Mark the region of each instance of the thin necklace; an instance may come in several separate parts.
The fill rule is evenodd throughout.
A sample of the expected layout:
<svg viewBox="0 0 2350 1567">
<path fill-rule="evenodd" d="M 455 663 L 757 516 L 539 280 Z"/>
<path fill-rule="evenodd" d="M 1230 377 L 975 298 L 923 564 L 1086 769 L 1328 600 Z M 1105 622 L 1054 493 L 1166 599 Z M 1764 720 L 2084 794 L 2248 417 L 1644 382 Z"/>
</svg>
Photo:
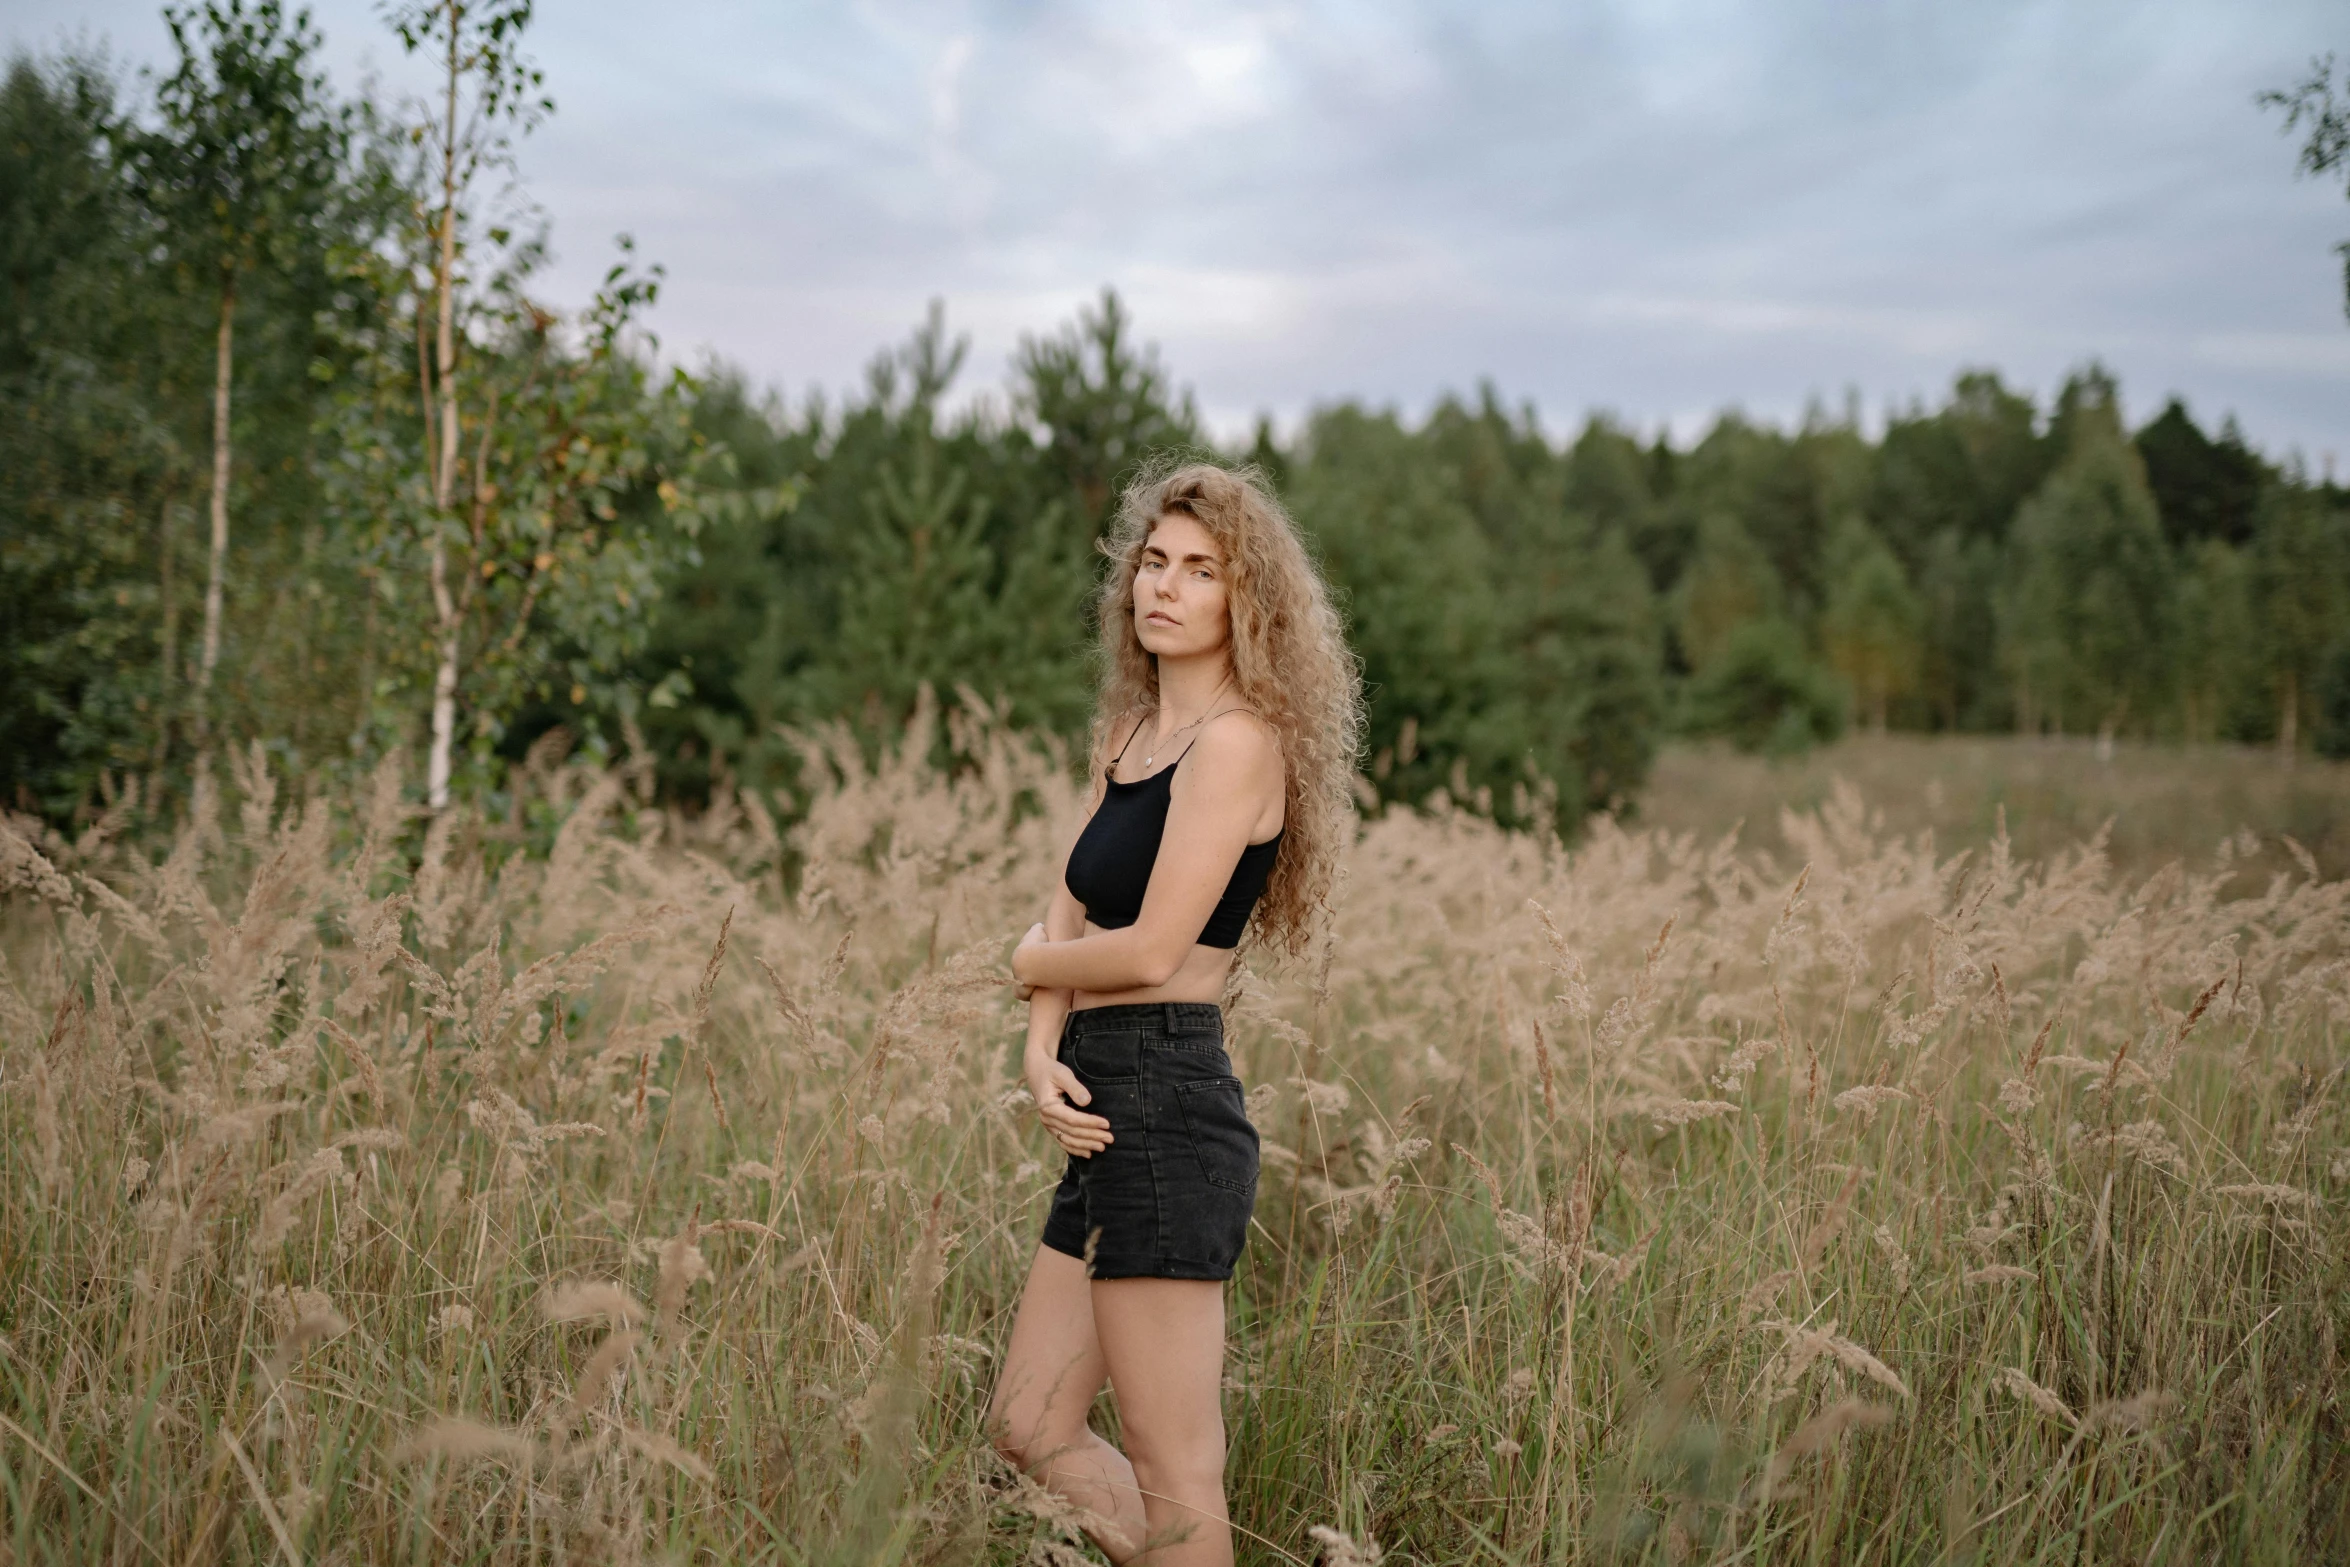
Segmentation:
<svg viewBox="0 0 2350 1567">
<path fill-rule="evenodd" d="M 1154 763 L 1156 750 L 1215 715 L 1214 703 L 1221 695 L 1225 685 L 1230 681 L 1228 676 L 1226 681 L 1220 682 L 1215 692 L 1211 694 L 1209 709 L 1198 718 L 1172 732 L 1163 739 L 1155 742 L 1146 754 L 1143 764 L 1147 776 Z"/>
</svg>

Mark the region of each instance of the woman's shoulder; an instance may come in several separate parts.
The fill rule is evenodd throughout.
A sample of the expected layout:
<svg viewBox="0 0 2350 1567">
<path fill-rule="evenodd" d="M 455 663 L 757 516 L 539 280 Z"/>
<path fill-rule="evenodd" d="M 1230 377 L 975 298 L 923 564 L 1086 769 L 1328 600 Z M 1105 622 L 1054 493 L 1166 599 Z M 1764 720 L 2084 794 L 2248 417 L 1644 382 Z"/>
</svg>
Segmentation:
<svg viewBox="0 0 2350 1567">
<path fill-rule="evenodd" d="M 1251 772 L 1268 768 L 1278 771 L 1283 761 L 1279 733 L 1267 719 L 1249 709 L 1231 709 L 1204 722 L 1192 748 L 1203 764 L 1218 772 Z"/>
</svg>

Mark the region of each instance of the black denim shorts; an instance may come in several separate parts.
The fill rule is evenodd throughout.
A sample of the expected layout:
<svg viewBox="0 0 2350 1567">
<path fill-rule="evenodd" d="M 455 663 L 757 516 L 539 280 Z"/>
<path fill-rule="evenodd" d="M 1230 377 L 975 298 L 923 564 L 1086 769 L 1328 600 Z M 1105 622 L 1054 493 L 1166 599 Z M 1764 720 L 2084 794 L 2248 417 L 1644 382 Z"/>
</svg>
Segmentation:
<svg viewBox="0 0 2350 1567">
<path fill-rule="evenodd" d="M 1141 1003 L 1071 1012 L 1057 1054 L 1093 1095 L 1085 1111 L 1107 1118 L 1114 1142 L 1090 1158 L 1071 1157 L 1054 1197 L 1041 1240 L 1052 1250 L 1083 1258 L 1091 1241 L 1091 1278 L 1147 1277 L 1228 1280 L 1242 1250 L 1253 1209 L 1259 1166 L 1259 1137 L 1247 1117 L 1242 1087 L 1225 1052 L 1220 1008 L 1207 1003 Z"/>
</svg>

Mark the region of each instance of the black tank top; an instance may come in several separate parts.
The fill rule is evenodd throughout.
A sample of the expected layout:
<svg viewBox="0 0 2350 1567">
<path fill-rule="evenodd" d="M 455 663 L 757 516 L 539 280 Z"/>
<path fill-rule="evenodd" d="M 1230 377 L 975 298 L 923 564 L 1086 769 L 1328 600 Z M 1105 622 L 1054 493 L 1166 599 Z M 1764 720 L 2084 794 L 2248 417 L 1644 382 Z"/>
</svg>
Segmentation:
<svg viewBox="0 0 2350 1567">
<path fill-rule="evenodd" d="M 1133 733 L 1105 774 L 1105 795 L 1068 856 L 1064 884 L 1085 907 L 1087 920 L 1104 930 L 1129 927 L 1136 922 L 1163 837 L 1171 796 L 1171 778 L 1190 746 L 1167 767 L 1129 784 L 1110 776 L 1134 739 Z M 1202 946 L 1235 949 L 1275 865 L 1283 832 L 1278 830 L 1270 840 L 1245 846 L 1226 888 L 1196 941 Z"/>
</svg>

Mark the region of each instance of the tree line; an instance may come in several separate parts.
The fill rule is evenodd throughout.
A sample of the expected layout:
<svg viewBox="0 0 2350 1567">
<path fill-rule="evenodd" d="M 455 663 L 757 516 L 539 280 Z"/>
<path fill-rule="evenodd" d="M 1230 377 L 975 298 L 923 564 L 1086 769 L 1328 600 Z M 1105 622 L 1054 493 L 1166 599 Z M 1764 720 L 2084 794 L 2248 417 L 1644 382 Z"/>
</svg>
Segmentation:
<svg viewBox="0 0 2350 1567">
<path fill-rule="evenodd" d="M 693 798 L 724 778 L 788 804 L 807 727 L 832 720 L 871 740 L 894 731 L 924 692 L 965 693 L 1014 722 L 1077 737 L 1088 715 L 1094 543 L 1135 465 L 1161 453 L 1218 452 L 1193 403 L 1113 293 L 1021 343 L 1000 395 L 959 392 L 968 347 L 937 306 L 847 394 L 784 400 L 727 369 L 665 370 L 641 321 L 662 280 L 623 240 L 596 299 L 567 315 L 535 293 L 545 223 L 513 190 L 513 146 L 553 105 L 524 51 L 526 2 L 414 0 L 387 13 L 399 42 L 434 70 L 433 94 L 397 114 L 333 92 L 308 18 L 265 0 L 170 11 L 173 69 L 128 83 L 87 58 L 12 61 L 0 90 L 0 472 L 0 797 L 62 818 L 140 787 L 152 806 L 255 742 L 297 772 L 366 768 L 396 746 L 421 760 L 428 799 L 490 790 L 532 745 L 643 746 L 668 791 Z M 1866 727 L 2247 742 L 2350 754 L 2350 494 L 2172 402 L 2132 431 L 2114 377 L 2087 365 L 2045 406 L 1984 370 L 1868 429 L 1854 410 L 1781 429 L 1728 412 L 1691 443 L 1594 414 L 1565 442 L 1489 386 L 1418 417 L 1344 401 L 1219 455 L 1256 462 L 1296 512 L 1343 596 L 1372 697 L 1365 789 L 1409 801 L 1441 788 L 1511 819 L 1631 803 L 1661 738 L 1686 733 L 1782 752 Z"/>
</svg>

